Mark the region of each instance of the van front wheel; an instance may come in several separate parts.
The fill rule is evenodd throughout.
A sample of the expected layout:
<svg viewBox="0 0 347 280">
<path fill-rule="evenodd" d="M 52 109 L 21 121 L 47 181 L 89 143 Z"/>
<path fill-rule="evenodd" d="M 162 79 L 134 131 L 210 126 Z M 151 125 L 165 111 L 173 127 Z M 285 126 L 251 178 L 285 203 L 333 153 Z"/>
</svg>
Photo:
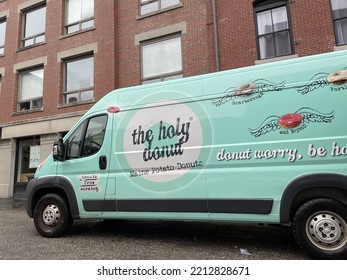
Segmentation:
<svg viewBox="0 0 347 280">
<path fill-rule="evenodd" d="M 324 259 L 345 259 L 347 256 L 347 209 L 345 205 L 336 200 L 325 198 L 319 198 L 308 201 L 299 208 L 294 217 L 292 223 L 292 229 L 294 237 L 299 245 L 301 247 L 309 254 L 315 258 Z"/>
<path fill-rule="evenodd" d="M 42 236 L 47 237 L 60 237 L 68 231 L 71 226 L 73 221 L 71 218 L 68 207 L 64 199 L 60 196 L 56 194 L 47 194 L 40 198 L 37 203 L 34 210 L 34 223 L 37 230 Z"/>
</svg>

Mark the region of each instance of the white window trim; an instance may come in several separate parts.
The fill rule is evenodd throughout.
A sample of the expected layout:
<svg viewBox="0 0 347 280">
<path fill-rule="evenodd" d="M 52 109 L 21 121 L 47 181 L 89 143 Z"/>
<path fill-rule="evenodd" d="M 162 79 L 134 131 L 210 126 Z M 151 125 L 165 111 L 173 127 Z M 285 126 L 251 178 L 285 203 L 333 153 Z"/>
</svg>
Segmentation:
<svg viewBox="0 0 347 280">
<path fill-rule="evenodd" d="M 139 46 L 141 42 L 153 39 L 170 35 L 170 34 L 179 33 L 183 34 L 187 33 L 187 25 L 186 21 L 184 21 L 179 23 L 161 28 L 138 34 L 135 35 L 135 46 Z"/>
<path fill-rule="evenodd" d="M 98 45 L 97 43 L 93 43 L 87 45 L 71 49 L 61 52 L 57 53 L 57 63 L 62 62 L 65 60 L 74 56 L 80 56 L 88 53 L 92 53 L 96 54 L 98 51 Z"/>
<path fill-rule="evenodd" d="M 13 73 L 15 74 L 20 71 L 24 70 L 27 68 L 35 68 L 36 66 L 38 67 L 41 65 L 46 66 L 47 64 L 47 60 L 48 60 L 47 56 L 43 56 L 45 57 L 41 57 L 31 60 L 19 63 L 13 65 Z"/>
<path fill-rule="evenodd" d="M 21 4 L 19 4 L 17 9 L 18 13 L 22 13 L 23 11 L 24 10 L 33 6 L 37 5 L 46 4 L 46 1 L 40 0 L 31 0 L 27 1 Z"/>
</svg>

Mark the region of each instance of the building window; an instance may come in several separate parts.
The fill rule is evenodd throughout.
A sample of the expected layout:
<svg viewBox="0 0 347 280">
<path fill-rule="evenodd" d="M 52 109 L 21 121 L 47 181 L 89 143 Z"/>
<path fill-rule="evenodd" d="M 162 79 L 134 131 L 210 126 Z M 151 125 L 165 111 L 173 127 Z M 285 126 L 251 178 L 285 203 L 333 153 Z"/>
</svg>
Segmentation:
<svg viewBox="0 0 347 280">
<path fill-rule="evenodd" d="M 264 59 L 282 56 L 289 55 L 293 53 L 291 39 L 291 35 L 290 26 L 288 18 L 288 12 L 287 1 L 273 1 L 273 4 L 261 5 L 263 1 L 254 1 L 258 3 L 254 6 L 255 10 L 257 29 L 258 43 L 258 53 L 260 59 Z"/>
<path fill-rule="evenodd" d="M 347 0 L 331 0 L 332 11 L 332 15 L 334 24 L 334 27 L 336 39 L 336 44 L 339 45 L 343 45 L 347 44 Z"/>
<path fill-rule="evenodd" d="M 42 6 L 37 8 L 26 11 L 23 14 L 23 28 L 22 47 L 26 47 L 38 44 L 44 43 L 45 41 L 46 16 L 46 6 Z"/>
<path fill-rule="evenodd" d="M 5 40 L 6 26 L 6 20 L 0 20 L 0 56 L 4 55 Z"/>
<path fill-rule="evenodd" d="M 181 0 L 139 0 L 140 14 L 140 15 L 144 15 L 157 12 L 171 8 L 180 4 L 181 2 Z"/>
<path fill-rule="evenodd" d="M 94 60 L 93 56 L 87 56 L 83 57 L 77 58 L 65 61 L 65 83 L 63 96 L 64 100 L 64 104 L 68 104 L 72 103 L 88 101 L 94 100 Z"/>
<path fill-rule="evenodd" d="M 94 27 L 94 0 L 66 0 L 66 4 L 65 15 L 66 15 L 65 22 L 65 34 L 69 34 L 81 31 L 90 28 Z"/>
<path fill-rule="evenodd" d="M 159 40 L 142 43 L 141 47 L 142 53 L 142 84 L 162 81 L 175 79 L 183 77 L 182 63 L 181 36 L 176 36 Z"/>
<path fill-rule="evenodd" d="M 38 68 L 30 70 L 24 71 L 19 73 L 19 86 L 18 109 L 19 111 L 36 110 L 42 109 L 43 85 L 43 77 L 44 75 L 43 68 Z"/>
<path fill-rule="evenodd" d="M 17 152 L 18 150 L 17 175 L 17 183 L 26 183 L 33 179 L 36 170 L 40 162 L 40 140 L 37 136 L 36 138 L 18 140 L 18 147 Z"/>
</svg>

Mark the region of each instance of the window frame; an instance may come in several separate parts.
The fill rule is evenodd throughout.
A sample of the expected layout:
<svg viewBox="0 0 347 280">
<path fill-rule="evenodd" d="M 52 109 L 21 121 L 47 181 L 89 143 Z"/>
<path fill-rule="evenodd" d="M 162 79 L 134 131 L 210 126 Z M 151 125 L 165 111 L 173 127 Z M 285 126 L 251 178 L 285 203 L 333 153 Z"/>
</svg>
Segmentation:
<svg viewBox="0 0 347 280">
<path fill-rule="evenodd" d="M 83 158 L 95 155 L 96 154 L 101 150 L 105 139 L 106 131 L 108 123 L 108 115 L 106 114 L 98 114 L 100 115 L 95 115 L 88 118 L 81 122 L 74 130 L 65 141 L 65 145 L 67 146 L 66 157 L 67 160 L 71 160 Z M 88 131 L 89 131 L 91 120 L 95 119 L 100 117 L 104 117 L 104 125 L 103 129 L 104 133 L 99 149 L 95 152 L 91 153 L 84 153 L 86 145 L 85 144 L 87 141 L 86 136 Z M 79 134 L 80 136 L 80 142 L 77 151 L 76 156 L 71 156 L 71 142 L 72 144 L 71 138 L 80 130 Z"/>
<path fill-rule="evenodd" d="M 1 18 L 0 21 L 0 25 L 3 24 L 5 25 L 4 28 L 5 29 L 3 41 L 4 41 L 4 44 L 2 45 L 0 45 L 0 57 L 5 55 L 5 50 L 6 36 L 7 20 L 6 18 Z"/>
<path fill-rule="evenodd" d="M 70 0 L 65 0 L 64 3 L 65 6 L 64 11 L 65 18 L 64 19 L 64 34 L 67 35 L 78 33 L 95 28 L 95 0 L 93 0 L 93 15 L 94 16 L 83 19 L 81 18 L 80 20 L 67 24 L 69 12 L 69 8 L 68 1 Z M 78 28 L 78 30 L 73 31 L 69 32 L 69 28 L 74 27 L 72 26 L 77 26 Z M 83 28 L 83 24 L 88 23 L 86 22 L 90 22 L 92 23 L 91 26 L 90 26 Z M 85 1 L 83 0 L 77 0 L 80 1 Z"/>
<path fill-rule="evenodd" d="M 38 66 L 31 68 L 19 71 L 18 74 L 18 87 L 17 106 L 17 112 L 21 113 L 24 112 L 40 111 L 43 109 L 44 81 L 44 66 L 42 65 L 43 66 Z M 22 79 L 23 75 L 34 71 L 39 71 L 37 70 L 42 70 L 42 76 L 43 74 L 42 83 L 42 94 L 40 97 L 36 97 L 22 100 L 24 99 L 20 98 L 23 94 L 22 93 L 23 84 Z M 28 109 L 21 107 L 22 103 L 23 105 L 25 103 L 29 103 L 29 107 Z M 34 106 L 34 102 L 39 102 L 41 106 Z"/>
<path fill-rule="evenodd" d="M 164 8 L 160 8 L 162 7 L 162 1 L 164 0 L 147 0 L 141 1 L 143 0 L 138 0 L 138 13 L 140 17 L 144 17 L 149 16 L 160 13 L 165 12 L 170 10 L 175 9 L 182 6 L 182 0 L 178 0 L 179 2 L 178 4 L 174 4 Z M 158 9 L 157 9 L 154 11 L 143 13 L 141 11 L 144 6 L 152 4 L 157 2 L 158 4 Z"/>
<path fill-rule="evenodd" d="M 335 20 L 334 16 L 333 7 L 332 0 L 328 1 L 330 2 L 331 16 L 333 25 L 335 40 L 336 46 L 343 46 L 347 45 L 347 37 L 346 35 L 345 42 L 341 43 L 339 43 L 339 42 L 335 26 L 335 23 L 339 21 L 346 20 L 347 22 L 347 14 L 346 17 L 336 18 Z"/>
<path fill-rule="evenodd" d="M 46 27 L 47 11 L 46 2 L 44 2 L 32 7 L 30 7 L 22 11 L 22 27 L 21 44 L 21 48 L 28 48 L 47 43 L 46 42 Z M 27 14 L 35 12 L 44 8 L 45 8 L 45 31 L 43 32 L 37 33 L 33 35 L 26 37 L 26 32 L 27 18 Z M 30 41 L 28 40 L 33 40 L 33 44 L 25 45 L 26 41 Z M 38 42 L 37 43 L 38 38 L 42 37 L 43 35 L 43 40 Z"/>
<path fill-rule="evenodd" d="M 295 53 L 293 39 L 291 19 L 291 15 L 290 10 L 289 1 L 285 0 L 280 1 L 270 0 L 265 1 L 263 0 L 257 0 L 253 2 L 253 7 L 254 17 L 256 36 L 257 56 L 259 60 L 273 59 L 276 58 L 292 55 Z M 271 11 L 280 7 L 285 7 L 287 16 L 288 28 L 277 31 L 273 31 L 269 33 L 259 35 L 258 14 L 267 11 Z M 275 36 L 273 35 L 281 33 L 288 31 L 289 35 L 289 43 L 290 51 L 291 52 L 279 55 L 276 55 L 276 50 L 275 39 L 274 44 L 275 55 L 271 56 L 261 57 L 260 38 L 269 35 Z"/>
<path fill-rule="evenodd" d="M 180 33 L 176 33 L 178 34 L 173 34 L 165 36 L 158 38 L 147 40 L 140 43 L 141 61 L 141 84 L 145 84 L 157 82 L 160 82 L 173 79 L 182 78 L 183 76 L 183 54 L 182 49 L 183 51 L 182 42 L 182 34 Z M 175 38 L 179 38 L 180 40 L 181 49 L 180 53 L 181 65 L 181 70 L 177 71 L 170 72 L 166 72 L 156 75 L 152 76 L 144 77 L 144 63 L 143 56 L 144 58 L 143 48 L 144 46 L 148 46 L 154 44 L 167 41 Z"/>
<path fill-rule="evenodd" d="M 95 84 L 94 80 L 95 78 L 95 58 L 94 53 L 90 53 L 86 54 L 82 54 L 78 56 L 76 56 L 72 58 L 67 58 L 63 60 L 63 65 L 64 79 L 63 83 L 62 104 L 65 106 L 73 105 L 83 103 L 90 102 L 94 102 L 95 100 L 95 90 L 94 92 Z M 81 88 L 74 90 L 67 90 L 68 80 L 68 73 L 67 69 L 68 63 L 70 63 L 83 60 L 89 58 L 93 58 L 93 63 L 92 67 L 93 73 L 93 86 L 82 88 Z M 85 92 L 89 92 L 87 91 L 92 91 L 93 93 L 93 98 L 86 100 L 82 100 L 81 96 Z M 69 101 L 68 103 L 67 95 L 71 95 L 73 94 L 77 94 L 77 100 L 75 101 Z"/>
</svg>

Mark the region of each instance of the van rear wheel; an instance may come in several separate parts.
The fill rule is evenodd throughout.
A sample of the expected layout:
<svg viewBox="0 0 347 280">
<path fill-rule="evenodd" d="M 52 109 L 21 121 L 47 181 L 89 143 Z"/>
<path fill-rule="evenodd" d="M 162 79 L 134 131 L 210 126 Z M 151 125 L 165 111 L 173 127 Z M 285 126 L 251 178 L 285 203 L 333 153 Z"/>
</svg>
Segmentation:
<svg viewBox="0 0 347 280">
<path fill-rule="evenodd" d="M 297 211 L 293 219 L 292 226 L 293 235 L 300 247 L 301 247 L 309 254 L 315 258 L 322 259 L 345 259 L 347 256 L 347 207 L 338 201 L 326 198 L 317 198 L 309 201 L 303 204 Z"/>
<path fill-rule="evenodd" d="M 34 212 L 34 223 L 37 230 L 42 236 L 47 237 L 59 237 L 65 234 L 70 228 L 73 222 L 67 205 L 64 199 L 60 196 L 56 194 L 47 194 L 40 198 L 35 207 Z"/>
</svg>

